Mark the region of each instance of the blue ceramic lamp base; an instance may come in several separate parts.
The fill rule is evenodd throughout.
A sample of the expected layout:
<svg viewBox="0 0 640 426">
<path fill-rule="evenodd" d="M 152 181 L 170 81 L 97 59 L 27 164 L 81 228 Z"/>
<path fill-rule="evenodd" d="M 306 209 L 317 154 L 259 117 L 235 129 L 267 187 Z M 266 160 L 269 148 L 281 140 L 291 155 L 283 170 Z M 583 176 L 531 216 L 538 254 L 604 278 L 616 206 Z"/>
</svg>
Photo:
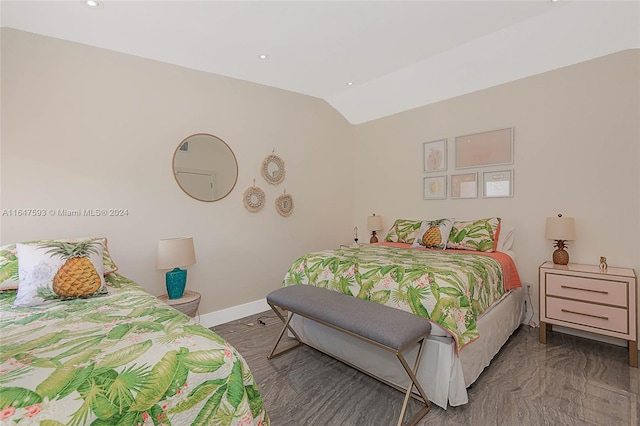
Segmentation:
<svg viewBox="0 0 640 426">
<path fill-rule="evenodd" d="M 186 284 L 187 271 L 179 268 L 174 268 L 173 270 L 166 273 L 166 287 L 169 299 L 178 299 L 183 296 Z"/>
</svg>

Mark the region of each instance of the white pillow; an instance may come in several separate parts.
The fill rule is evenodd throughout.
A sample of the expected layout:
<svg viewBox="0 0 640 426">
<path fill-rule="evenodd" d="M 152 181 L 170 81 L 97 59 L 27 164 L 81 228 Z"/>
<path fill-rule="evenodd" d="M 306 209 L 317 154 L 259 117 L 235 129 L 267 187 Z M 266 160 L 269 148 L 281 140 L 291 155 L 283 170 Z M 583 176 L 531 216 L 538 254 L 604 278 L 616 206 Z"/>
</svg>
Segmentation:
<svg viewBox="0 0 640 426">
<path fill-rule="evenodd" d="M 514 237 L 515 229 L 509 222 L 503 219 L 501 222 L 501 227 L 497 245 L 496 250 L 502 252 L 506 252 L 510 250 L 512 246 L 514 241 Z"/>
<path fill-rule="evenodd" d="M 107 293 L 103 273 L 103 245 L 97 241 L 86 240 L 82 242 L 51 242 L 34 245 L 16 243 L 18 262 L 19 287 L 13 307 L 22 307 L 45 306 L 55 301 L 82 298 L 93 297 Z"/>
</svg>

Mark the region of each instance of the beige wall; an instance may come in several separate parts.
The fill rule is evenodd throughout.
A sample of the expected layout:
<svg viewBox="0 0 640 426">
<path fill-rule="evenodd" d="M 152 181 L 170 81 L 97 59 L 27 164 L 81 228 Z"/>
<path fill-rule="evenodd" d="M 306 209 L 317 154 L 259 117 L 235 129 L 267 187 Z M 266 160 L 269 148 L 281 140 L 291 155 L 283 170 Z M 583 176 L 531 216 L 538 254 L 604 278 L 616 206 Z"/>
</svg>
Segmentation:
<svg viewBox="0 0 640 426">
<path fill-rule="evenodd" d="M 606 256 L 610 265 L 640 269 L 640 67 L 640 50 L 626 51 L 455 98 L 357 126 L 356 136 L 355 215 L 361 218 L 373 212 L 383 216 L 387 229 L 398 218 L 422 218 L 455 217 L 461 219 L 501 216 L 514 224 L 517 230 L 514 247 L 521 278 L 532 284 L 537 296 L 537 271 L 540 264 L 551 257 L 553 243 L 544 239 L 545 218 L 560 213 L 575 218 L 577 239 L 568 246 L 572 262 L 597 264 L 600 256 Z M 502 128 L 514 126 L 514 165 L 492 169 L 514 168 L 514 197 L 500 199 L 422 200 L 422 143 L 448 137 L 449 154 L 447 175 L 475 170 L 456 171 L 453 166 L 453 143 L 455 136 Z"/>
<path fill-rule="evenodd" d="M 537 266 L 551 257 L 552 242 L 544 240 L 544 219 L 559 212 L 576 218 L 578 239 L 568 247 L 573 262 L 596 263 L 601 255 L 607 256 L 610 265 L 640 268 L 640 51 L 626 51 L 488 89 L 353 127 L 322 100 L 122 54 L 2 28 L 2 111 L 0 199 L 1 208 L 128 208 L 127 218 L 84 218 L 66 217 L 22 218 L 0 217 L 0 244 L 35 238 L 107 235 L 113 255 L 125 275 L 135 279 L 155 295 L 163 292 L 163 273 L 154 269 L 156 241 L 162 237 L 195 236 L 198 264 L 189 267 L 189 287 L 203 293 L 203 314 L 262 299 L 267 291 L 277 286 L 294 258 L 310 250 L 331 247 L 351 240 L 353 225 L 360 227 L 360 239 L 367 241 L 366 216 L 376 212 L 389 228 L 394 218 L 429 218 L 452 216 L 462 219 L 500 215 L 517 227 L 515 249 L 522 279 L 537 288 Z M 422 200 L 422 143 L 446 137 L 449 141 L 448 174 L 454 173 L 452 144 L 455 136 L 511 126 L 515 127 L 514 198 L 428 201 Z M 226 200 L 201 204 L 182 193 L 171 175 L 171 158 L 178 143 L 189 133 L 210 132 L 224 139 L 237 154 L 240 172 L 237 186 Z M 287 164 L 287 177 L 281 186 L 271 187 L 259 176 L 260 163 L 274 148 Z M 268 194 L 264 211 L 251 215 L 242 206 L 242 192 L 255 180 Z M 295 197 L 295 212 L 287 220 L 277 215 L 272 202 L 285 189 Z"/>
<path fill-rule="evenodd" d="M 306 251 L 334 246 L 349 239 L 353 225 L 353 128 L 332 108 L 320 99 L 78 44 L 2 28 L 1 204 L 4 209 L 33 208 L 55 209 L 128 208 L 127 217 L 59 217 L 29 218 L 1 217 L 0 240 L 1 244 L 32 239 L 95 235 L 108 237 L 112 254 L 122 273 L 158 295 L 164 292 L 164 272 L 155 270 L 156 241 L 163 237 L 194 236 L 198 263 L 188 268 L 188 288 L 202 292 L 201 314 L 263 299 L 267 292 L 278 287 L 292 261 Z M 174 150 L 185 137 L 196 132 L 212 133 L 225 140 L 235 153 L 239 164 L 239 177 L 235 189 L 226 199 L 213 203 L 198 202 L 184 194 L 173 179 L 171 163 Z M 260 175 L 260 163 L 274 148 L 286 163 L 286 179 L 280 186 L 269 186 Z M 245 211 L 241 196 L 254 180 L 266 192 L 266 207 L 256 215 Z M 294 196 L 295 211 L 285 219 L 274 210 L 274 199 L 285 190 Z"/>
</svg>

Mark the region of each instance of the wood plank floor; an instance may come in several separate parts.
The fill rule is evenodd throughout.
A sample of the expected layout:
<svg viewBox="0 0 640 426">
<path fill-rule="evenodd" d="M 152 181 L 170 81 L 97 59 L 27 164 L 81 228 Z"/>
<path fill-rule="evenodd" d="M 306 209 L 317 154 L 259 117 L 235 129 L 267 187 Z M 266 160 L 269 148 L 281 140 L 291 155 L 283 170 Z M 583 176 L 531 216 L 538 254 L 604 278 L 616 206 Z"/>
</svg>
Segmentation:
<svg viewBox="0 0 640 426">
<path fill-rule="evenodd" d="M 517 426 L 540 425 L 638 425 L 640 418 L 640 375 L 639 370 L 628 366 L 626 348 L 559 333 L 550 333 L 545 346 L 538 342 L 538 329 L 521 326 L 494 359 L 492 363 L 469 390 L 469 404 L 459 407 L 449 407 L 446 411 L 434 405 L 418 425 L 509 425 Z M 271 311 L 260 314 L 217 326 L 212 329 L 226 339 L 245 357 L 258 384 L 273 426 L 329 426 L 396 425 L 403 394 L 313 349 L 303 346 L 272 360 L 265 359 L 281 329 L 281 323 Z M 416 411 L 420 405 L 412 400 L 411 409 Z"/>
</svg>

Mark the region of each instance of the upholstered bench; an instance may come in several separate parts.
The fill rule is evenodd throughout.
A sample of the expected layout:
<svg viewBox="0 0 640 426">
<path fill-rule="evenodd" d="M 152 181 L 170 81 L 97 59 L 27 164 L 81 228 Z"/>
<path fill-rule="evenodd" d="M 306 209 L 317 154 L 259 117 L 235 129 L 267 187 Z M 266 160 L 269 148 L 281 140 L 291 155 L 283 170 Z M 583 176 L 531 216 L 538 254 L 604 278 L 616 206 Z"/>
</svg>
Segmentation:
<svg viewBox="0 0 640 426">
<path fill-rule="evenodd" d="M 277 289 L 266 296 L 267 302 L 282 321 L 284 326 L 268 358 L 273 358 L 299 346 L 303 342 L 289 323 L 295 314 L 302 316 L 391 352 L 395 354 L 409 377 L 409 381 L 399 419 L 398 426 L 403 423 L 409 398 L 412 397 L 424 403 L 424 407 L 412 417 L 408 424 L 413 426 L 431 409 L 428 397 L 414 375 L 418 368 L 426 340 L 431 331 L 431 322 L 407 312 L 373 302 L 346 295 L 335 291 L 308 285 L 294 285 Z M 276 353 L 276 349 L 287 329 L 298 339 L 298 344 Z M 416 345 L 420 346 L 412 369 L 402 353 Z M 278 308 L 291 312 L 288 316 L 282 314 Z M 327 354 L 343 362 L 344 361 L 332 354 Z M 419 395 L 412 392 L 415 385 Z M 325 353 L 323 350 L 305 343 Z"/>
</svg>

